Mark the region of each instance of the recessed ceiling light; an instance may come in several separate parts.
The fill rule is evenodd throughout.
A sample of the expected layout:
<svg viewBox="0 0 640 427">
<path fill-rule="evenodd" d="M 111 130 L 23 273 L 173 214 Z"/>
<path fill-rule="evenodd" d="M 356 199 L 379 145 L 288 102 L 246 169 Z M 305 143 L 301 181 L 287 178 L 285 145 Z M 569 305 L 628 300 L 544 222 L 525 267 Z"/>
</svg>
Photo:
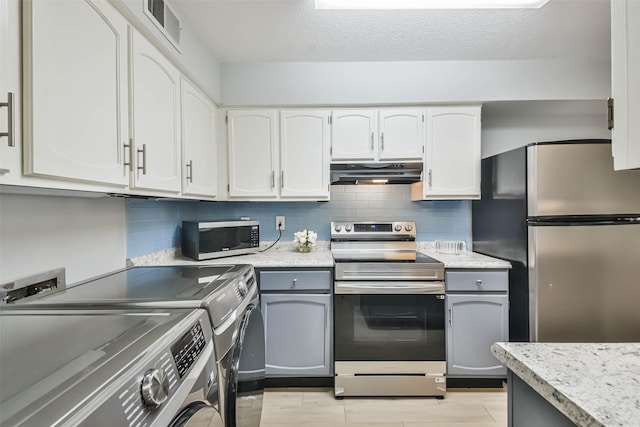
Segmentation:
<svg viewBox="0 0 640 427">
<path fill-rule="evenodd" d="M 315 0 L 315 8 L 318 9 L 479 9 L 502 8 L 539 8 L 545 5 L 549 0 Z"/>
</svg>

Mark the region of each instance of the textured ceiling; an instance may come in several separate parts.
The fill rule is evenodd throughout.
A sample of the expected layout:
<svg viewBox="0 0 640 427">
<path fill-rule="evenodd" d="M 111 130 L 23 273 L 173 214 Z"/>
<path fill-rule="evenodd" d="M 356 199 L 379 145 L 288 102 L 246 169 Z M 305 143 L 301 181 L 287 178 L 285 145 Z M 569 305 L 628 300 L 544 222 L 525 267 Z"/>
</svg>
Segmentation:
<svg viewBox="0 0 640 427">
<path fill-rule="evenodd" d="M 215 57 L 220 63 L 290 61 L 389 61 L 555 59 L 608 59 L 610 55 L 610 23 L 609 0 L 552 0 L 541 9 L 441 10 L 381 10 L 357 11 L 313 10 L 313 0 L 175 0 L 177 12 L 192 25 L 209 46 Z"/>
</svg>

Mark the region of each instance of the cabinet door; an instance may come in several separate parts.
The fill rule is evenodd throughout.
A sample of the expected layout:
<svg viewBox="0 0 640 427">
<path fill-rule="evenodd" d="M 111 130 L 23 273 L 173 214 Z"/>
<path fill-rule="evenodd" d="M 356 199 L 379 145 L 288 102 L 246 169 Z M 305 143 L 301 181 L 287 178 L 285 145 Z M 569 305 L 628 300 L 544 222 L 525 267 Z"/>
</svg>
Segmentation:
<svg viewBox="0 0 640 427">
<path fill-rule="evenodd" d="M 218 176 L 217 159 L 217 147 L 215 133 L 215 116 L 216 110 L 213 103 L 195 87 L 183 78 L 181 82 L 182 88 L 181 100 L 182 104 L 182 112 L 183 176 L 182 193 L 189 195 L 211 197 L 217 197 Z"/>
<path fill-rule="evenodd" d="M 132 109 L 134 152 L 134 172 L 133 187 L 138 188 L 175 192 L 179 192 L 181 187 L 180 144 L 180 73 L 149 41 L 135 31 L 132 31 L 132 65 L 131 69 L 132 89 L 131 99 Z"/>
<path fill-rule="evenodd" d="M 476 199 L 480 197 L 480 106 L 469 106 L 465 107 L 439 107 L 427 108 L 426 115 L 426 146 L 424 158 L 425 169 L 423 187 L 424 199 Z"/>
<path fill-rule="evenodd" d="M 310 198 L 324 200 L 329 200 L 329 150 L 330 138 L 329 111 L 306 110 L 288 111 L 280 111 L 281 161 L 280 184 L 281 188 L 280 195 L 284 198 Z"/>
<path fill-rule="evenodd" d="M 474 377 L 493 376 L 506 376 L 506 370 L 495 357 L 491 354 L 490 347 L 494 342 L 508 341 L 508 298 L 507 294 L 497 295 L 477 294 L 447 294 L 446 299 L 448 308 L 446 313 L 447 331 L 447 376 L 470 376 Z"/>
<path fill-rule="evenodd" d="M 292 376 L 297 377 L 320 376 L 330 376 L 332 371 L 331 348 L 331 295 L 285 294 L 261 294 L 261 307 L 265 325 L 266 357 L 266 376 Z"/>
<path fill-rule="evenodd" d="M 386 110 L 380 110 L 379 118 L 380 128 L 379 160 L 412 160 L 421 161 L 423 157 L 424 135 L 423 131 L 424 127 L 424 113 L 422 109 L 402 109 Z"/>
<path fill-rule="evenodd" d="M 278 193 L 276 180 L 279 169 L 277 162 L 278 156 L 277 122 L 275 110 L 229 110 L 228 115 L 228 145 L 229 167 L 229 197 L 261 197 L 276 198 Z"/>
<path fill-rule="evenodd" d="M 24 23 L 24 129 L 25 173 L 123 186 L 127 185 L 128 173 L 124 164 L 124 146 L 127 142 L 128 127 L 127 114 L 127 21 L 105 0 L 79 0 L 70 2 L 40 1 L 23 2 L 25 18 Z"/>
<path fill-rule="evenodd" d="M 332 161 L 371 161 L 377 159 L 378 142 L 377 133 L 377 110 L 337 110 L 332 112 L 332 144 L 331 157 Z"/>
<path fill-rule="evenodd" d="M 20 74 L 21 70 L 20 35 L 20 0 L 1 0 L 0 5 L 0 56 L 1 60 L 0 65 L 0 103 L 9 103 L 9 97 L 12 96 L 12 104 L 0 108 L 0 133 L 6 133 L 9 135 L 0 137 L 0 183 L 5 176 L 21 176 L 21 120 L 21 83 Z"/>
<path fill-rule="evenodd" d="M 612 75 L 612 96 L 615 102 L 614 117 L 614 126 L 612 130 L 612 145 L 614 161 L 614 169 L 618 170 L 640 168 L 640 103 L 640 50 L 640 2 L 633 0 L 617 0 L 611 2 L 611 16 L 612 46 L 611 53 Z"/>
</svg>

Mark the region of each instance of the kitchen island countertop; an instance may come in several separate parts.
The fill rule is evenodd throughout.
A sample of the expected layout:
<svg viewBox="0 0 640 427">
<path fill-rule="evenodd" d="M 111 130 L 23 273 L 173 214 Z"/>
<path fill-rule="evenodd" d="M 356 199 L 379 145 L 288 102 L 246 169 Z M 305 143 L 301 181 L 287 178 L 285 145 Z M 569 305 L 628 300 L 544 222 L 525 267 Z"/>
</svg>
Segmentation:
<svg viewBox="0 0 640 427">
<path fill-rule="evenodd" d="M 174 249 L 159 252 L 130 259 L 132 265 L 191 264 L 205 265 L 219 264 L 251 264 L 257 268 L 271 267 L 275 268 L 320 267 L 333 267 L 334 263 L 329 247 L 329 241 L 317 242 L 316 246 L 310 253 L 299 253 L 292 242 L 281 242 L 264 252 L 253 254 L 198 261 L 180 255 L 178 251 Z M 509 262 L 468 251 L 456 255 L 442 254 L 436 252 L 434 242 L 418 242 L 418 251 L 434 258 L 444 263 L 446 268 L 459 269 L 507 269 L 511 267 Z M 267 249 L 272 242 L 263 242 L 260 246 L 261 250 Z"/>
<path fill-rule="evenodd" d="M 640 425 L 640 343 L 495 343 L 491 349 L 494 355 L 527 384 L 568 418 L 579 426 L 627 427 Z"/>
</svg>

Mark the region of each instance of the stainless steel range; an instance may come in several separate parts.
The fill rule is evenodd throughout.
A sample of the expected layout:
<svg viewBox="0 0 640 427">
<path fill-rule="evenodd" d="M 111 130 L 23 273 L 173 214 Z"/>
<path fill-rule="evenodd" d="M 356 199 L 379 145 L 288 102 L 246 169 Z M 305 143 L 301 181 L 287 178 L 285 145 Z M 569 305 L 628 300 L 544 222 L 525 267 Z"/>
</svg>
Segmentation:
<svg viewBox="0 0 640 427">
<path fill-rule="evenodd" d="M 415 222 L 331 222 L 331 249 L 335 263 L 334 301 L 335 355 L 335 397 L 354 396 L 430 396 L 443 397 L 446 391 L 444 263 L 417 252 Z"/>
</svg>

